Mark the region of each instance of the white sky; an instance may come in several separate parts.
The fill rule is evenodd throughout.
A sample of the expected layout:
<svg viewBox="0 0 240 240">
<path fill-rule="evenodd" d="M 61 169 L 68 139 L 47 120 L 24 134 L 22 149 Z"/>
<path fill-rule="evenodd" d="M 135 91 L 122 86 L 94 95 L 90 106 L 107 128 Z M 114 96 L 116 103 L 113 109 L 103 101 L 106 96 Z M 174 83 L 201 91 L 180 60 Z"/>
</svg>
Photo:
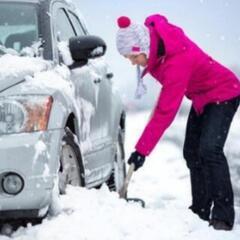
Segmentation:
<svg viewBox="0 0 240 240">
<path fill-rule="evenodd" d="M 109 44 L 109 51 L 112 55 L 116 50 L 115 46 L 116 18 L 122 15 L 126 15 L 138 22 L 144 22 L 145 17 L 154 13 L 159 13 L 164 15 L 173 23 L 182 27 L 189 36 L 211 55 L 219 60 L 223 63 L 229 65 L 235 65 L 239 63 L 240 49 L 240 13 L 239 15 L 240 4 L 240 0 L 130 0 L 100 0 L 74 0 L 87 20 L 91 32 L 101 35 Z"/>
<path fill-rule="evenodd" d="M 115 39 L 117 28 L 116 19 L 122 15 L 126 15 L 136 22 L 143 23 L 147 16 L 155 13 L 159 13 L 166 16 L 170 22 L 183 28 L 186 34 L 211 56 L 223 64 L 232 68 L 236 71 L 240 72 L 240 25 L 240 13 L 239 15 L 240 4 L 240 0 L 100 0 L 71 0 L 77 5 L 87 22 L 90 33 L 101 36 L 107 43 L 108 49 L 106 54 L 108 62 L 110 62 L 115 76 L 114 80 L 118 89 L 120 89 L 122 95 L 126 102 L 131 102 L 135 105 L 148 107 L 152 106 L 160 86 L 153 81 L 151 81 L 149 76 L 145 78 L 145 82 L 148 86 L 148 94 L 141 100 L 136 102 L 134 98 L 134 94 L 136 86 L 136 73 L 134 68 L 122 57 L 118 53 L 116 48 Z"/>
</svg>

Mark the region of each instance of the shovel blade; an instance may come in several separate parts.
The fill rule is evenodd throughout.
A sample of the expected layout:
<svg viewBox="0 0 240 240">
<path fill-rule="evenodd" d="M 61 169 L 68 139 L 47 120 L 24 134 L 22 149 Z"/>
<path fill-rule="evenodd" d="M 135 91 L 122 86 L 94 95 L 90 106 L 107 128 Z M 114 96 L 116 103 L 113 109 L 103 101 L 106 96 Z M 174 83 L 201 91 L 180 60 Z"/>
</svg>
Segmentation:
<svg viewBox="0 0 240 240">
<path fill-rule="evenodd" d="M 138 198 L 129 198 L 125 199 L 129 202 L 133 202 L 138 203 L 142 206 L 141 207 L 145 208 L 145 203 L 142 199 Z"/>
</svg>

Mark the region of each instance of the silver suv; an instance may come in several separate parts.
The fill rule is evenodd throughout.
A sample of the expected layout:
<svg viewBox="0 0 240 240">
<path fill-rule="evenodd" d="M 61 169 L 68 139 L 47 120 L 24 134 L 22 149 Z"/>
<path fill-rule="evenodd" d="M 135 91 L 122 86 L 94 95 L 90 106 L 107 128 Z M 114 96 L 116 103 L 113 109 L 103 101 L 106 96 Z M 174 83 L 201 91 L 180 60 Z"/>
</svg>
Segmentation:
<svg viewBox="0 0 240 240">
<path fill-rule="evenodd" d="M 125 112 L 119 96 L 113 89 L 112 82 L 113 75 L 105 61 L 103 56 L 106 50 L 106 43 L 100 38 L 89 34 L 81 18 L 79 18 L 75 8 L 65 0 L 0 0 L 0 7 L 0 150 L 0 219 L 39 218 L 44 217 L 49 211 L 60 193 L 64 193 L 67 183 L 76 186 L 97 187 L 106 182 L 111 190 L 119 191 L 123 184 L 125 176 L 124 147 Z"/>
</svg>

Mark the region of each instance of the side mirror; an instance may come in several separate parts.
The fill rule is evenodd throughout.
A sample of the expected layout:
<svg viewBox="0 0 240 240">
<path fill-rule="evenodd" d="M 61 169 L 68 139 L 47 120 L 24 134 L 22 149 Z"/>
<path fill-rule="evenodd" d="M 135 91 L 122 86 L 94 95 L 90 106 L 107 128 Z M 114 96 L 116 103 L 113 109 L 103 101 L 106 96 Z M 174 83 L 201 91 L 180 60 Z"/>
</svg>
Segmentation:
<svg viewBox="0 0 240 240">
<path fill-rule="evenodd" d="M 89 35 L 85 35 L 87 36 L 82 36 L 74 37 L 70 38 L 69 43 L 69 47 L 71 55 L 75 63 L 85 63 L 85 65 L 88 61 L 88 59 L 91 59 L 99 57 L 104 55 L 106 51 L 106 43 L 100 37 Z"/>
</svg>

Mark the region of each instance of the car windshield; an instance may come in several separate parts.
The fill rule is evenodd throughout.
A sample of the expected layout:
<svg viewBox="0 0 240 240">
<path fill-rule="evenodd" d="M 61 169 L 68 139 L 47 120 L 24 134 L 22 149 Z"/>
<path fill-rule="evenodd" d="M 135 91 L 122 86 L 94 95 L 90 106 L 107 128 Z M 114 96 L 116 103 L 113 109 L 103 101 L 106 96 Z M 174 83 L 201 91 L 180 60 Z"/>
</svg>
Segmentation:
<svg viewBox="0 0 240 240">
<path fill-rule="evenodd" d="M 37 12 L 36 7 L 32 4 L 27 4 L 12 2 L 7 2 L 3 3 L 0 3 L 0 44 L 2 52 L 4 47 L 6 49 L 11 48 L 18 52 L 19 52 L 25 47 L 31 47 L 32 44 L 38 40 L 38 29 Z"/>
</svg>

